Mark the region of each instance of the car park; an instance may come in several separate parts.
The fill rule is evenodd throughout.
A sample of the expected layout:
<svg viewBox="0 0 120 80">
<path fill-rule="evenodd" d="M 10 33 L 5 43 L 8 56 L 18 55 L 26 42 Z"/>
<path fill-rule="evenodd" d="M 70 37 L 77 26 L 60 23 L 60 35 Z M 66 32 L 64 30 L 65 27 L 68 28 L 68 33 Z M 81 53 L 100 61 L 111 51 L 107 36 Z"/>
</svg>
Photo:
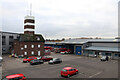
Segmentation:
<svg viewBox="0 0 120 80">
<path fill-rule="evenodd" d="M 40 58 L 40 60 L 47 61 L 49 61 L 53 59 L 53 58 L 48 56 L 44 56 Z"/>
<path fill-rule="evenodd" d="M 44 63 L 43 60 L 35 59 L 33 60 L 31 60 L 30 63 L 31 65 L 38 64 L 43 64 Z"/>
<path fill-rule="evenodd" d="M 52 64 L 61 63 L 63 61 L 59 58 L 53 58 L 53 60 L 51 60 L 47 63 Z"/>
<path fill-rule="evenodd" d="M 1 80 L 27 80 L 25 76 L 22 74 L 15 74 L 7 76 L 6 77 Z"/>
<path fill-rule="evenodd" d="M 71 76 L 78 73 L 78 70 L 74 68 L 70 67 L 66 67 L 62 69 L 61 74 L 62 78 L 64 76 L 69 78 Z"/>
<path fill-rule="evenodd" d="M 23 59 L 23 61 L 24 63 L 29 62 L 32 60 L 37 59 L 35 56 L 33 56 Z"/>
</svg>

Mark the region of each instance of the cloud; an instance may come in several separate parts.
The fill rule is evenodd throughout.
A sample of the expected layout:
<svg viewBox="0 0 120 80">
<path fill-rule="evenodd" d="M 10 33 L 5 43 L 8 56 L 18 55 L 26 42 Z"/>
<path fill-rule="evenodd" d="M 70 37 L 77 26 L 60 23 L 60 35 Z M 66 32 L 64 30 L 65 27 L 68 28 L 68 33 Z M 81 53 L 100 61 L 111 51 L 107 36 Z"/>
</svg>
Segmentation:
<svg viewBox="0 0 120 80">
<path fill-rule="evenodd" d="M 117 19 L 118 11 L 118 1 L 120 0 L 1 0 L 2 6 L 2 13 L 4 14 L 0 14 L 1 15 L 3 16 L 2 21 L 2 25 L 3 31 L 24 32 L 23 31 L 23 24 L 24 16 L 28 14 L 30 14 L 26 11 L 29 10 L 30 6 L 30 3 L 32 3 L 32 15 L 36 16 L 35 17 L 36 23 L 36 33 L 40 33 L 44 35 L 47 34 L 47 37 L 50 38 L 54 38 L 73 37 L 91 36 L 106 37 L 116 37 L 117 35 L 118 23 Z"/>
</svg>

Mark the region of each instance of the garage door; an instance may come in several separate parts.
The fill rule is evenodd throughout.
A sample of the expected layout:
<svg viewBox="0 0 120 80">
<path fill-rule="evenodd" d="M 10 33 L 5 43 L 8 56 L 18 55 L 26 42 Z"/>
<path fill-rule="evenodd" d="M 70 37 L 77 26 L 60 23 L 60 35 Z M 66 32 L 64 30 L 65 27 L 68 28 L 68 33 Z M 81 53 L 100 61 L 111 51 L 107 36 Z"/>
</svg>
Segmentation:
<svg viewBox="0 0 120 80">
<path fill-rule="evenodd" d="M 76 55 L 81 55 L 82 50 L 81 46 L 76 46 Z"/>
</svg>

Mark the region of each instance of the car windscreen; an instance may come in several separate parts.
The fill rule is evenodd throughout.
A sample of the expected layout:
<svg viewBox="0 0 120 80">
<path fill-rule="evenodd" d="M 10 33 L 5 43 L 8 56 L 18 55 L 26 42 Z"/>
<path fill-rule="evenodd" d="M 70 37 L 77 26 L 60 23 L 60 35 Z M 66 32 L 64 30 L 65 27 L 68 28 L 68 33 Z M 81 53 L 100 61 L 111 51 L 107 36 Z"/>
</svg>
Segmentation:
<svg viewBox="0 0 120 80">
<path fill-rule="evenodd" d="M 54 58 L 53 57 L 53 61 L 56 61 L 58 59 Z"/>
<path fill-rule="evenodd" d="M 67 72 L 67 70 L 63 69 L 62 70 L 62 71 Z"/>
</svg>

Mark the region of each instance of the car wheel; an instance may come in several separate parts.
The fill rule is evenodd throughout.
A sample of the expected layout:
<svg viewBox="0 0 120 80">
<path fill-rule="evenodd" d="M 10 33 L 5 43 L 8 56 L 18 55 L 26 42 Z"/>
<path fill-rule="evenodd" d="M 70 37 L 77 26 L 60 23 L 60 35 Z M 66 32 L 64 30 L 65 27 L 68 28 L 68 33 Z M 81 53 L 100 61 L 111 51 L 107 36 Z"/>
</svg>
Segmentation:
<svg viewBox="0 0 120 80">
<path fill-rule="evenodd" d="M 78 70 L 77 72 L 74 74 L 78 74 Z"/>
<path fill-rule="evenodd" d="M 68 78 L 71 76 L 68 74 L 67 77 Z"/>
</svg>

